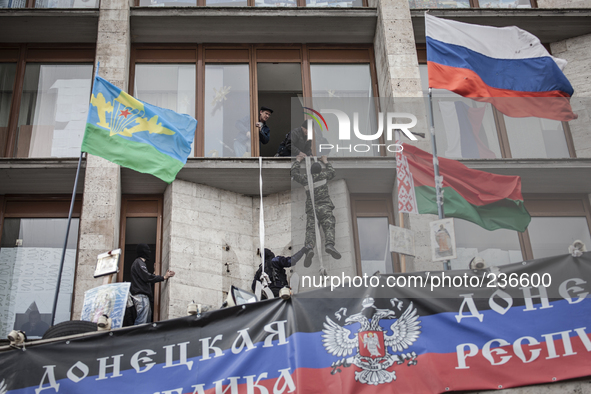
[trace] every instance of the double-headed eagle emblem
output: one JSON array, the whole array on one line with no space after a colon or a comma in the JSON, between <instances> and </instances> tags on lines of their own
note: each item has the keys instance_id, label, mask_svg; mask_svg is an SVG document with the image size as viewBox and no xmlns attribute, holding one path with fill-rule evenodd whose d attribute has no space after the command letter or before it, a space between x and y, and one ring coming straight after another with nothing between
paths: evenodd
<instances>
[{"instance_id":1,"label":"double-headed eagle emblem","mask_svg":"<svg viewBox=\"0 0 591 394\"><path fill-rule=\"evenodd\" d=\"M346 326L357 322L362 326L351 338L351 330L337 324L327 316L323 332L323 344L328 353L343 358L332 364L332 375L342 370L338 367L348 367L352 365L359 367L362 371L355 371L355 379L361 383L373 385L392 382L396 379L395 371L386 370L394 364L402 364L408 359L408 366L417 365L417 356L415 352L403 353L410 345L416 341L421 332L416 308L411 303L398 319L395 319L396 311L389 309L379 309L374 306L374 298L368 297L363 300L361 312L348 316L344 322ZM401 311L403 302L395 298L390 300L393 307ZM388 329L384 329L380 324L381 319L394 320ZM346 315L346 309L341 308L335 315L339 321L342 315ZM371 320L366 317L365 309L373 309ZM393 352L401 354L392 354L387 351L389 347ZM352 355L355 350L356 354Z\"/></svg>"}]
</instances>

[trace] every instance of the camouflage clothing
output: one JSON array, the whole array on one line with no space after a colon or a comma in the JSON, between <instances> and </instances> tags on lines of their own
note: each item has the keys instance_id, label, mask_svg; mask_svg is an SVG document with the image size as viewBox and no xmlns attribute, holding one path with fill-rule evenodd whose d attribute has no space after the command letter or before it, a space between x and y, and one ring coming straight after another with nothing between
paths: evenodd
<instances>
[{"instance_id":1,"label":"camouflage clothing","mask_svg":"<svg viewBox=\"0 0 591 394\"><path fill-rule=\"evenodd\" d=\"M325 181L325 183L314 188L314 202L316 210L316 214L319 225L323 230L325 237L325 245L335 245L335 227L336 221L332 212L334 209L334 205L330 199L327 181L333 179L335 175L335 171L331 163L327 163L325 168L318 174L312 174L313 183ZM307 221L306 226L305 245L312 248L315 244L316 235L315 231L313 209L309 191L307 191L306 207ZM300 162L294 161L291 170L291 175L293 180L307 187L308 183L305 168L300 169Z\"/></svg>"}]
</instances>

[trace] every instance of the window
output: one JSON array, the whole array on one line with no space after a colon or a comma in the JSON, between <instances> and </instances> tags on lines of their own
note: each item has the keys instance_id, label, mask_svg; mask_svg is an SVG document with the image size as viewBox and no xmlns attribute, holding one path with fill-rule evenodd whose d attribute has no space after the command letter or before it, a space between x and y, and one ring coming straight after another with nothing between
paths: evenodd
<instances>
[{"instance_id":1,"label":"window","mask_svg":"<svg viewBox=\"0 0 591 394\"><path fill-rule=\"evenodd\" d=\"M195 117L195 110L196 106L195 99L196 75L196 68L194 64L136 64L134 88L134 96L138 99L160 107L168 109ZM191 156L194 156L194 142L192 146Z\"/></svg>"},{"instance_id":2,"label":"window","mask_svg":"<svg viewBox=\"0 0 591 394\"><path fill-rule=\"evenodd\" d=\"M154 7L171 6L207 6L230 7L322 7L367 7L367 0L179 0L135 0L135 6L150 6ZM26 1L24 0L7 0L9 1ZM51 0L40 0L43 1L53 1ZM63 0L52 0L55 1L65 1ZM5 0L0 0L1 5L1 1L7 1Z\"/></svg>"},{"instance_id":3,"label":"window","mask_svg":"<svg viewBox=\"0 0 591 394\"><path fill-rule=\"evenodd\" d=\"M193 155L197 157L231 157L274 156L287 132L301 124L304 119L303 111L293 111L291 98L298 97L303 104L303 98L318 94L328 98L333 93L343 97L374 97L377 91L372 47L365 45L343 47L312 45L201 45L172 46L138 45L132 49L132 66L130 72L130 88L141 100L195 116L198 121ZM275 111L266 123L272 132L268 144L260 143L258 130L255 126L262 106L269 107ZM298 113L299 119L292 119L292 113ZM386 153L370 152L372 156Z\"/></svg>"},{"instance_id":4,"label":"window","mask_svg":"<svg viewBox=\"0 0 591 394\"><path fill-rule=\"evenodd\" d=\"M409 0L410 7L411 9L434 8L533 8L537 7L537 0Z\"/></svg>"},{"instance_id":5,"label":"window","mask_svg":"<svg viewBox=\"0 0 591 394\"><path fill-rule=\"evenodd\" d=\"M94 48L81 45L74 47L59 47L22 45L17 48L0 48L0 59L13 60L15 63L1 63L0 68L0 144L0 155L6 157L77 157L80 153L80 148L86 122L93 72Z\"/></svg>"},{"instance_id":6,"label":"window","mask_svg":"<svg viewBox=\"0 0 591 394\"><path fill-rule=\"evenodd\" d=\"M531 259L560 255L568 253L568 247L576 240L580 240L587 246L591 245L591 211L587 195L575 196L552 195L552 196L535 195L525 197L525 204L532 219L526 231L522 233L503 229L491 231L486 230L472 223L459 219L454 219L458 258L451 261L452 269L467 269L471 259L477 256L482 257L488 265L503 265Z\"/></svg>"},{"instance_id":7,"label":"window","mask_svg":"<svg viewBox=\"0 0 591 394\"><path fill-rule=\"evenodd\" d=\"M443 89L433 89L433 107L437 146L441 156L454 159L463 158L480 158L484 159L499 158L566 158L575 156L574 147L567 122L562 122L539 118L512 118L504 115L495 109L491 104L474 101ZM424 96L428 97L428 78L427 65L423 63L420 67L421 80Z\"/></svg>"},{"instance_id":8,"label":"window","mask_svg":"<svg viewBox=\"0 0 591 394\"><path fill-rule=\"evenodd\" d=\"M0 0L0 8L71 8L99 8L99 0Z\"/></svg>"},{"instance_id":9,"label":"window","mask_svg":"<svg viewBox=\"0 0 591 394\"><path fill-rule=\"evenodd\" d=\"M61 261L70 202L68 198L54 198L50 200L19 198L11 197L4 200L0 199L1 212L0 233L0 335L5 337L12 329L30 328L32 332L27 331L27 337L41 337L46 329L50 326L59 266ZM55 322L60 322L70 320L78 234L79 217L81 204L79 199L75 205L67 244Z\"/></svg>"},{"instance_id":10,"label":"window","mask_svg":"<svg viewBox=\"0 0 591 394\"><path fill-rule=\"evenodd\" d=\"M389 224L394 225L391 195L379 195L351 194L351 203L353 219L353 226L356 245L355 250L357 265L357 272L361 275L366 274L371 276L377 271L383 274L386 274L400 271L398 260L390 251L389 234Z\"/></svg>"}]
</instances>

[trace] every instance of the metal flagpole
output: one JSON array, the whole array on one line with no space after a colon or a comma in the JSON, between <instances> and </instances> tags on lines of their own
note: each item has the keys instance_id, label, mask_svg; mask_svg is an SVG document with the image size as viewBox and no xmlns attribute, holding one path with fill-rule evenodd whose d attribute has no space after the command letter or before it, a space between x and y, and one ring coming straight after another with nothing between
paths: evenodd
<instances>
[{"instance_id":1,"label":"metal flagpole","mask_svg":"<svg viewBox=\"0 0 591 394\"><path fill-rule=\"evenodd\" d=\"M55 318L60 288L62 276L65 257L71 222L77 187L83 154L85 154L81 151L78 163L72 196L69 212L67 225L66 232L62 254L58 274L58 276L52 312L51 322L53 326L55 323Z\"/></svg>"},{"instance_id":2,"label":"metal flagpole","mask_svg":"<svg viewBox=\"0 0 591 394\"><path fill-rule=\"evenodd\" d=\"M443 181L442 177L439 174L439 166L437 152L435 133L434 122L434 117L432 99L432 89L433 88L429 87L429 99L430 121L430 128L432 151L434 171L434 178L436 189L436 200L439 220L444 218L442 185ZM449 270L451 269L449 261L444 261L444 269Z\"/></svg>"},{"instance_id":3,"label":"metal flagpole","mask_svg":"<svg viewBox=\"0 0 591 394\"><path fill-rule=\"evenodd\" d=\"M64 263L68 240L75 199L81 164L84 152L81 151L78 163L72 196L69 212L67 225L66 232L62 254L58 274L57 283L53 306L52 310L51 323L53 326L55 323L55 317L56 313L59 294L60 289ZM97 62L97 65L95 71L91 88L91 98L92 96L92 92L94 85L95 80L98 75L98 71L100 66L100 62Z\"/></svg>"}]
</instances>

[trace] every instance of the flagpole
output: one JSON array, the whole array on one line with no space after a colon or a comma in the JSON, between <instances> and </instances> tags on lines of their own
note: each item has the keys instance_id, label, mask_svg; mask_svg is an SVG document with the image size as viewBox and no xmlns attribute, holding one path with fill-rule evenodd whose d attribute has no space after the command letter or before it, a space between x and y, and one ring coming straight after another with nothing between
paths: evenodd
<instances>
[{"instance_id":1,"label":"flagpole","mask_svg":"<svg viewBox=\"0 0 591 394\"><path fill-rule=\"evenodd\" d=\"M65 238L61 258L58 274L57 282L52 311L51 321L51 325L55 325L55 319L56 311L61 282L65 257L69 234L71 221L76 194L77 187L83 155L81 151L78 163L72 196L69 212L67 225Z\"/></svg>"},{"instance_id":2,"label":"flagpole","mask_svg":"<svg viewBox=\"0 0 591 394\"><path fill-rule=\"evenodd\" d=\"M445 217L443 209L443 201L442 184L443 180L439 173L439 166L437 152L435 133L434 122L434 118L432 98L432 89L430 86L428 91L429 97L430 123L430 128L432 151L434 171L434 178L436 189L436 199L438 214L438 219L444 219ZM451 268L448 259L442 263L444 263L444 270L450 270Z\"/></svg>"}]
</instances>

